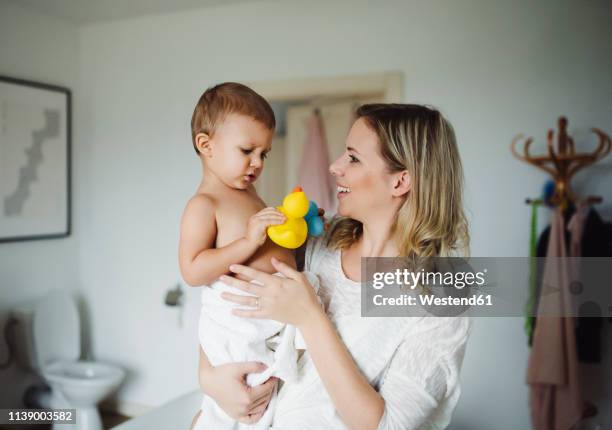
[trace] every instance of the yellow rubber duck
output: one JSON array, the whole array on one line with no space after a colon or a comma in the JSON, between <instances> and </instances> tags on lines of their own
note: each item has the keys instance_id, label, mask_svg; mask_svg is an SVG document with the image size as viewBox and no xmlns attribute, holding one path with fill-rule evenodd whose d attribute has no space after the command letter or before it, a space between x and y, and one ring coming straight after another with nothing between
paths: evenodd
<instances>
[{"instance_id":1,"label":"yellow rubber duck","mask_svg":"<svg viewBox=\"0 0 612 430\"><path fill-rule=\"evenodd\" d=\"M306 240L308 232L307 223L303 217L308 213L310 203L301 187L296 187L293 191L284 198L282 206L276 208L288 218L284 224L271 226L267 228L267 233L272 241L281 246L290 249L295 249L302 245Z\"/></svg>"}]
</instances>

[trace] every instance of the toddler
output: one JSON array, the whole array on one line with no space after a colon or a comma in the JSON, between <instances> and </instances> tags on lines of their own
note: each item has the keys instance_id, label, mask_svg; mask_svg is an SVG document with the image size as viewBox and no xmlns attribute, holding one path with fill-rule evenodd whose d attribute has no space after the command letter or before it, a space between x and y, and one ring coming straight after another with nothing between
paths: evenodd
<instances>
[{"instance_id":1,"label":"toddler","mask_svg":"<svg viewBox=\"0 0 612 430\"><path fill-rule=\"evenodd\" d=\"M274 113L265 99L248 87L237 83L223 83L208 89L200 98L194 110L191 123L193 147L201 162L203 171L202 180L195 194L186 205L181 223L179 251L179 262L183 279L191 286L202 286L202 307L199 326L199 338L201 346L211 364L216 366L230 362L259 361L269 366L263 373L247 375L247 385L257 386L273 375L285 380L293 378L296 372L297 352L294 347L295 327L285 325L276 321L234 316L230 310L238 305L220 298L222 292L229 291L235 294L249 295L218 280L221 275L230 273L229 266L234 263L243 264L268 273L276 272L270 262L271 256L295 268L295 259L292 251L277 246L266 237L267 226L285 223L285 216L274 208L266 207L255 191L253 184L262 171L264 160L270 150L275 127ZM205 396L194 429L267 429L271 423L276 394L275 392L267 409L261 419L254 425L244 425L232 419L209 397ZM276 351L271 350L266 341L280 333Z\"/></svg>"}]
</instances>

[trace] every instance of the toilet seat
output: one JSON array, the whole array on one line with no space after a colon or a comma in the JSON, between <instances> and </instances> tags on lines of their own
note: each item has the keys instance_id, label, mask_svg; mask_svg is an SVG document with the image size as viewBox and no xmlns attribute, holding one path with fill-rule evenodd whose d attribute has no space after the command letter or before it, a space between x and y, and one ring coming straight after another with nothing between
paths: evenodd
<instances>
[{"instance_id":1,"label":"toilet seat","mask_svg":"<svg viewBox=\"0 0 612 430\"><path fill-rule=\"evenodd\" d=\"M124 371L118 367L110 364L92 361L68 361L62 360L51 363L43 369L43 376L51 382L64 385L101 386L113 385L120 382L124 376Z\"/></svg>"}]
</instances>

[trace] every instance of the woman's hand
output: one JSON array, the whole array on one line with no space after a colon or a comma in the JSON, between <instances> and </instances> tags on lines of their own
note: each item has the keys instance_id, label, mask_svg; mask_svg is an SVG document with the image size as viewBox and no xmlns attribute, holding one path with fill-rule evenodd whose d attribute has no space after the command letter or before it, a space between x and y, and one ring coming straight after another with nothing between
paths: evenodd
<instances>
[{"instance_id":1,"label":"woman's hand","mask_svg":"<svg viewBox=\"0 0 612 430\"><path fill-rule=\"evenodd\" d=\"M266 369L266 365L256 362L245 362L241 363L230 363L214 367L200 366L199 378L202 391L213 399L229 416L238 421L247 424L254 424L261 418L267 407L278 381L274 376L260 386L250 387L246 384L246 375L250 373L260 373Z\"/></svg>"},{"instance_id":2,"label":"woman's hand","mask_svg":"<svg viewBox=\"0 0 612 430\"><path fill-rule=\"evenodd\" d=\"M232 311L235 315L245 317L271 319L281 322L291 324L299 328L321 309L317 300L315 291L305 275L295 270L284 263L272 258L271 262L275 269L287 278L272 275L241 265L233 265L229 267L231 271L250 281L257 281L260 285L224 275L220 279L227 284L237 288L252 295L250 296L227 293L222 293L221 297L226 300L249 307L254 309L233 309Z\"/></svg>"}]
</instances>

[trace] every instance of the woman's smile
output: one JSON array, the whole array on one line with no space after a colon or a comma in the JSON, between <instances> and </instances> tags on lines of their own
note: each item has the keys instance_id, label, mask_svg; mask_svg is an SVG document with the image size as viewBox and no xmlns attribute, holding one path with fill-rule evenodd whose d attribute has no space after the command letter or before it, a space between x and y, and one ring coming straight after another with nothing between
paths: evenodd
<instances>
[{"instance_id":1,"label":"woman's smile","mask_svg":"<svg viewBox=\"0 0 612 430\"><path fill-rule=\"evenodd\" d=\"M351 191L350 188L339 185L337 185L337 192L338 190L337 197L338 199L342 199L346 197Z\"/></svg>"}]
</instances>

